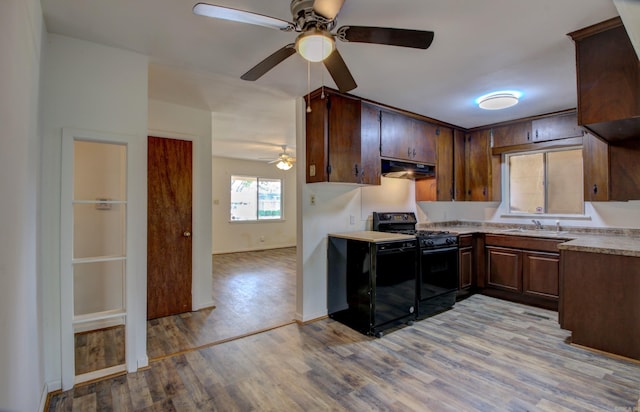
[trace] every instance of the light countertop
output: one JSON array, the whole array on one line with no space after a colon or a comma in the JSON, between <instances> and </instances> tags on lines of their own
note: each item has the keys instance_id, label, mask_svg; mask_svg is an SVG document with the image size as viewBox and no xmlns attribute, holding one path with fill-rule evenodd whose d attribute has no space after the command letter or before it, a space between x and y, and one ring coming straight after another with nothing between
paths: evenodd
<instances>
[{"instance_id":1,"label":"light countertop","mask_svg":"<svg viewBox=\"0 0 640 412\"><path fill-rule=\"evenodd\" d=\"M640 257L640 239L635 230L614 229L610 230L604 229L594 230L562 231L558 233L552 230L543 230L527 229L520 231L512 231L515 228L493 227L489 224L471 225L456 225L420 224L420 229L439 230L445 230L459 235L476 233L545 238L549 239L566 240L559 244L557 249L606 254Z\"/></svg>"},{"instance_id":2,"label":"light countertop","mask_svg":"<svg viewBox=\"0 0 640 412\"><path fill-rule=\"evenodd\" d=\"M372 243L400 240L412 240L416 237L411 235L372 231L355 231L353 232L331 233L330 232L328 236L369 242Z\"/></svg>"}]
</instances>

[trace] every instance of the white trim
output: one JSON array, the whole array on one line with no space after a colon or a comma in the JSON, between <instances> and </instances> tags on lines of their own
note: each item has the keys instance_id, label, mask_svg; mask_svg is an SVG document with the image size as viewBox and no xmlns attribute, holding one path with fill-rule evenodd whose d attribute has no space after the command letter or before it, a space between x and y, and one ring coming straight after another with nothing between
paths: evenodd
<instances>
[{"instance_id":1,"label":"white trim","mask_svg":"<svg viewBox=\"0 0 640 412\"><path fill-rule=\"evenodd\" d=\"M147 356L145 356L140 359L137 360L137 367L138 369L148 367L149 365L149 360Z\"/></svg>"},{"instance_id":2,"label":"white trim","mask_svg":"<svg viewBox=\"0 0 640 412\"><path fill-rule=\"evenodd\" d=\"M39 402L38 411L41 411L46 412L45 409L46 403L48 398L49 390L49 385L45 382L43 385L41 393L40 401Z\"/></svg>"},{"instance_id":3,"label":"white trim","mask_svg":"<svg viewBox=\"0 0 640 412\"><path fill-rule=\"evenodd\" d=\"M110 367L90 372L76 376L74 380L74 384L78 384L109 376L118 373L127 371L126 367L123 363L122 365L117 365Z\"/></svg>"},{"instance_id":4,"label":"white trim","mask_svg":"<svg viewBox=\"0 0 640 412\"><path fill-rule=\"evenodd\" d=\"M212 300L209 301L199 302L198 301L197 305L197 307L193 301L193 306L192 311L198 311L204 309L210 308L215 306L215 302Z\"/></svg>"},{"instance_id":5,"label":"white trim","mask_svg":"<svg viewBox=\"0 0 640 412\"><path fill-rule=\"evenodd\" d=\"M328 314L327 310L323 312L317 312L313 314L305 316L297 312L295 314L295 318L296 320L304 323L304 322L308 322L314 320L326 317Z\"/></svg>"},{"instance_id":6,"label":"white trim","mask_svg":"<svg viewBox=\"0 0 640 412\"><path fill-rule=\"evenodd\" d=\"M118 309L108 310L106 311L74 316L73 321L74 325L82 324L86 325L92 322L111 319L121 319L125 320L125 322L121 322L121 324L126 324L126 316L126 312L123 307Z\"/></svg>"},{"instance_id":7,"label":"white trim","mask_svg":"<svg viewBox=\"0 0 640 412\"><path fill-rule=\"evenodd\" d=\"M79 324L74 325L74 332L79 333L91 331L101 329L105 329L126 324L118 318L112 318L110 319L105 319L89 321Z\"/></svg>"}]
</instances>

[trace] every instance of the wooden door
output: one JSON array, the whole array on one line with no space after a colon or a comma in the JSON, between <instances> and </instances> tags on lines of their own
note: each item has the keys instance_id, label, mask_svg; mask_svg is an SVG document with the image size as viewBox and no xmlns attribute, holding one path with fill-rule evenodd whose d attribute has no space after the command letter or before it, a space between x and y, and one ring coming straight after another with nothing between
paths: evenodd
<instances>
[{"instance_id":1,"label":"wooden door","mask_svg":"<svg viewBox=\"0 0 640 412\"><path fill-rule=\"evenodd\" d=\"M190 311L192 306L192 247L191 243L192 209L192 141L153 137L149 136L148 141L148 196L147 315L149 319Z\"/></svg>"}]
</instances>

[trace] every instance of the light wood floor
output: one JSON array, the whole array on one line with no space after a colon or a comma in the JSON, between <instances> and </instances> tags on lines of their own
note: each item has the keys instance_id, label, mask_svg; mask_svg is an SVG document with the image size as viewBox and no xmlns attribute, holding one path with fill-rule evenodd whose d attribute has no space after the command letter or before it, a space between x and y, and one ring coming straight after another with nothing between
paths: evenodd
<instances>
[{"instance_id":1,"label":"light wood floor","mask_svg":"<svg viewBox=\"0 0 640 412\"><path fill-rule=\"evenodd\" d=\"M295 316L296 284L296 247L260 251L213 255L213 288L212 293L215 309L208 309L155 319L147 322L147 347L148 355L151 360L212 343L292 322Z\"/></svg>"},{"instance_id":2,"label":"light wood floor","mask_svg":"<svg viewBox=\"0 0 640 412\"><path fill-rule=\"evenodd\" d=\"M150 369L77 388L52 397L49 411L135 410L140 411L236 411L259 410L286 411L344 410L355 411L375 410L404 411L632 411L640 406L640 365L571 346L564 342L570 334L557 326L557 313L478 295L459 302L451 310L390 333L379 339L364 336L333 320L327 319L303 326L292 324L263 333L160 360L151 364Z\"/></svg>"}]
</instances>

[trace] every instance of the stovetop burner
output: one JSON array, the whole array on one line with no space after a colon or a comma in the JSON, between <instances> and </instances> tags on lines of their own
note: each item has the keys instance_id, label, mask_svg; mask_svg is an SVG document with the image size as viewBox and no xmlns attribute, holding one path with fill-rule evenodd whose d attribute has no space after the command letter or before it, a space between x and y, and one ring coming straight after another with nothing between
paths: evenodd
<instances>
[{"instance_id":1,"label":"stovetop burner","mask_svg":"<svg viewBox=\"0 0 640 412\"><path fill-rule=\"evenodd\" d=\"M446 236L451 234L447 231L441 231L427 230L417 229L395 230L385 230L383 231L402 234L413 235L417 237L429 237Z\"/></svg>"},{"instance_id":2,"label":"stovetop burner","mask_svg":"<svg viewBox=\"0 0 640 412\"><path fill-rule=\"evenodd\" d=\"M416 236L423 237L432 237L446 235L450 235L450 232L446 231L442 231L424 230L416 230Z\"/></svg>"},{"instance_id":3,"label":"stovetop burner","mask_svg":"<svg viewBox=\"0 0 640 412\"><path fill-rule=\"evenodd\" d=\"M446 247L457 246L457 236L447 231L416 229L417 220L415 214L411 212L387 213L381 213L373 212L373 230L384 232L405 234L416 236L421 249L433 249Z\"/></svg>"}]
</instances>

